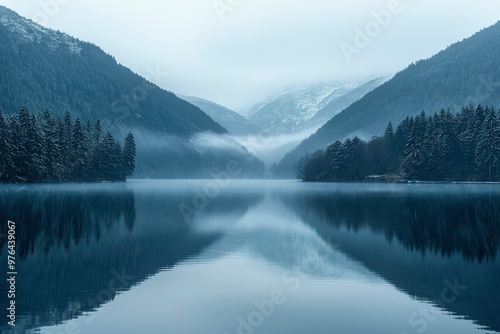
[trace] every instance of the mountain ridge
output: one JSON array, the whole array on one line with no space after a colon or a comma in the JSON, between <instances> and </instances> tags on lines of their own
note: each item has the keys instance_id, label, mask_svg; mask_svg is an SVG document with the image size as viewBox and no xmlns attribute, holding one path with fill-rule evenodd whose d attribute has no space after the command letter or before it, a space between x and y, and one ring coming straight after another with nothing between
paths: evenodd
<instances>
[{"instance_id":1,"label":"mountain ridge","mask_svg":"<svg viewBox=\"0 0 500 334\"><path fill-rule=\"evenodd\" d=\"M28 107L33 111L41 111L48 109L57 114L70 110L80 118L93 120L99 118L103 121L117 126L140 127L186 136L202 131L212 131L216 133L226 133L225 129L196 107L178 98L173 94L148 81L119 63L111 56L94 44L81 41L66 34L45 28L5 7L0 6L0 43L11 47L3 47L0 51L1 58L6 59L0 66L4 76L0 82L0 91L2 95L0 105L6 113L12 113L24 106ZM19 93L28 91L30 94ZM70 77L64 73L71 73Z\"/></svg>"},{"instance_id":2,"label":"mountain ridge","mask_svg":"<svg viewBox=\"0 0 500 334\"><path fill-rule=\"evenodd\" d=\"M241 172L238 177L261 175L264 169L262 163L227 135L227 130L197 107L152 83L116 61L114 57L106 53L96 45L78 40L66 34L42 27L4 7L0 7L0 80L0 107L8 116L26 106L34 115L49 110L53 116L64 116L66 110L83 122L101 120L102 128L109 130L121 141L130 131L134 134L137 146L136 172L134 177L147 178L207 178L212 171L225 171L228 161L240 161ZM222 144L223 148L199 146L199 141L192 141L201 135Z\"/></svg>"},{"instance_id":3,"label":"mountain ridge","mask_svg":"<svg viewBox=\"0 0 500 334\"><path fill-rule=\"evenodd\" d=\"M224 106L209 100L194 96L177 95L181 98L196 106L225 128L231 135L245 135L258 133L262 130L246 118L238 113Z\"/></svg>"},{"instance_id":4,"label":"mountain ridge","mask_svg":"<svg viewBox=\"0 0 500 334\"><path fill-rule=\"evenodd\" d=\"M382 81L380 78L367 81L342 81L320 82L289 89L280 94L265 101L256 104L247 111L247 118L253 123L263 129L263 134L270 135L292 134L303 132L307 130L319 128L330 118L377 86L375 82ZM337 101L344 100L337 108L333 107ZM372 82L373 87L367 89L367 82ZM322 117L322 113L327 115Z\"/></svg>"},{"instance_id":5,"label":"mountain ridge","mask_svg":"<svg viewBox=\"0 0 500 334\"><path fill-rule=\"evenodd\" d=\"M393 78L367 94L330 120L314 134L302 142L297 148L282 159L277 168L278 175L292 177L294 164L306 154L325 147L336 140L342 140L348 137L359 136L366 139L376 135L381 135L389 122L398 123L408 116L415 116L423 110L429 113L439 112L443 108L458 112L464 105L477 104L500 106L500 68L498 60L500 56L500 21L494 25L483 29L472 36L450 46L433 56L411 64L405 69L397 73Z\"/></svg>"}]
</instances>

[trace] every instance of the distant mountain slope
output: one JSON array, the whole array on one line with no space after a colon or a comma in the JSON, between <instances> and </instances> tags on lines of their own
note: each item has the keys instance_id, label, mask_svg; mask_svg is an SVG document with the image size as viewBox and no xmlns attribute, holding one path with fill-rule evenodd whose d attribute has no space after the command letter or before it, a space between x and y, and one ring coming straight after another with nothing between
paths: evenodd
<instances>
[{"instance_id":1,"label":"distant mountain slope","mask_svg":"<svg viewBox=\"0 0 500 334\"><path fill-rule=\"evenodd\" d=\"M209 177L212 171L224 171L229 161L237 161L241 170L237 177L254 176L263 174L264 166L244 148L226 135L227 131L197 107L160 88L121 65L95 45L80 41L65 34L48 29L22 17L0 5L0 107L7 114L12 114L25 105L31 112L36 113L49 109L53 115L61 115L68 110L84 122L101 119L103 131L111 130L119 139L131 130L136 138L137 148L136 177L149 178L172 178ZM200 144L198 137L207 135L211 142Z\"/></svg>"},{"instance_id":2,"label":"distant mountain slope","mask_svg":"<svg viewBox=\"0 0 500 334\"><path fill-rule=\"evenodd\" d=\"M338 114L348 107L353 103L357 101L373 90L378 87L387 80L384 78L376 78L378 79L371 80L347 92L343 95L339 94L332 99L326 106L319 110L317 112L311 119L307 120L303 126L309 128L318 128L327 123L330 119ZM335 90L332 94L338 94Z\"/></svg>"},{"instance_id":3,"label":"distant mountain slope","mask_svg":"<svg viewBox=\"0 0 500 334\"><path fill-rule=\"evenodd\" d=\"M7 113L12 113L25 105L35 112L49 109L55 113L62 113L69 109L80 118L94 120L99 118L103 121L117 126L145 128L166 133L187 136L201 131L226 132L222 127L197 108L147 81L127 68L118 64L115 59L96 46L73 38L65 34L47 29L18 15L5 7L0 6L0 73L0 107Z\"/></svg>"},{"instance_id":4,"label":"distant mountain slope","mask_svg":"<svg viewBox=\"0 0 500 334\"><path fill-rule=\"evenodd\" d=\"M179 95L179 97L189 102L198 107L209 116L226 129L233 135L245 135L258 133L261 129L259 127L253 124L248 120L236 112L216 103L196 97Z\"/></svg>"},{"instance_id":5,"label":"distant mountain slope","mask_svg":"<svg viewBox=\"0 0 500 334\"><path fill-rule=\"evenodd\" d=\"M267 135L294 134L303 132L310 129L317 129L325 123L332 117L382 83L382 79L370 81L369 85L364 82L352 82L348 83L340 82L323 82L294 89L284 93L263 103L258 104L247 111L251 116L248 116L250 121L263 129L263 133Z\"/></svg>"},{"instance_id":6,"label":"distant mountain slope","mask_svg":"<svg viewBox=\"0 0 500 334\"><path fill-rule=\"evenodd\" d=\"M398 123L408 116L415 115L424 109L429 113L437 112L442 108L450 108L455 112L465 105L482 103L498 107L500 103L500 22L483 30L471 37L453 45L431 58L417 62L397 74L394 78L377 88L333 118L313 135L301 143L296 149L285 156L278 166L277 173L281 175L292 176L294 164L307 153L324 148L333 141L356 135L366 138L376 135L381 135L388 122Z\"/></svg>"}]
</instances>

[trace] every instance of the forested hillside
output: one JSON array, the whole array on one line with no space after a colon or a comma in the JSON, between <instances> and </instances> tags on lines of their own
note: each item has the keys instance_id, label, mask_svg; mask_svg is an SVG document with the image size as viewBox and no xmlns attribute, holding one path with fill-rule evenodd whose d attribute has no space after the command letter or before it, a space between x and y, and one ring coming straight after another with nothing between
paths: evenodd
<instances>
[{"instance_id":1,"label":"forested hillside","mask_svg":"<svg viewBox=\"0 0 500 334\"><path fill-rule=\"evenodd\" d=\"M349 181L380 180L457 181L500 181L500 113L493 108L480 106L475 107L468 106L455 115L448 111L443 110L438 114L427 116L423 111L416 117L408 117L394 130L391 123L387 126L384 136L375 138L367 143L356 137L343 142L337 141L323 151L319 151L302 159L297 166L298 177L306 181Z\"/></svg>"},{"instance_id":2,"label":"forested hillside","mask_svg":"<svg viewBox=\"0 0 500 334\"><path fill-rule=\"evenodd\" d=\"M282 160L277 169L279 175L288 175L297 161L306 154L322 148L336 141L356 136L367 139L375 135L382 135L388 122L398 123L410 116L416 116L423 110L430 112L444 108L450 108L453 114L459 111L463 105L478 104L500 106L500 22L493 26L485 29L471 37L453 45L431 58L417 62L399 73L395 77L371 92L336 116Z\"/></svg>"},{"instance_id":3,"label":"forested hillside","mask_svg":"<svg viewBox=\"0 0 500 334\"><path fill-rule=\"evenodd\" d=\"M196 97L188 96L179 96L183 99L200 108L204 112L221 125L232 135L241 135L256 134L262 131L257 125L253 124L248 120L236 112L216 103Z\"/></svg>"},{"instance_id":4,"label":"forested hillside","mask_svg":"<svg viewBox=\"0 0 500 334\"><path fill-rule=\"evenodd\" d=\"M149 178L207 177L210 170L224 170L228 161L237 160L245 171L239 177L261 175L265 167L244 148L226 140L225 145L233 149L199 148L192 141L202 134L225 135L227 131L197 107L160 88L150 81L158 83L167 79L161 69L150 65L151 77L147 80L134 73L129 69L117 63L115 59L93 44L80 41L65 34L45 28L0 5L0 108L8 116L25 107L35 114L48 110L56 117L63 117L68 110L74 119L89 120L93 125L97 120L119 140L123 140L129 131L134 133L137 146L137 164L136 177Z\"/></svg>"},{"instance_id":5,"label":"forested hillside","mask_svg":"<svg viewBox=\"0 0 500 334\"><path fill-rule=\"evenodd\" d=\"M64 118L52 116L50 112L46 111L42 114L31 114L28 109L22 108L19 112L6 118L0 109L0 182L30 183L35 182L80 182L123 181L134 174L136 149L135 141L131 132L127 135L123 149L110 132L105 132L98 119L94 124L89 121L83 122L78 118L73 121L70 114L66 113Z\"/></svg>"},{"instance_id":6,"label":"forested hillside","mask_svg":"<svg viewBox=\"0 0 500 334\"><path fill-rule=\"evenodd\" d=\"M48 109L60 116L67 110L71 110L74 117L95 121L99 118L103 124L113 124L113 126L130 128L137 127L185 136L201 131L226 132L223 128L199 109L141 77L122 65L95 45L77 40L65 34L46 29L20 16L4 7L0 6L0 67L0 106L6 114L25 106L34 112L41 112Z\"/></svg>"}]
</instances>

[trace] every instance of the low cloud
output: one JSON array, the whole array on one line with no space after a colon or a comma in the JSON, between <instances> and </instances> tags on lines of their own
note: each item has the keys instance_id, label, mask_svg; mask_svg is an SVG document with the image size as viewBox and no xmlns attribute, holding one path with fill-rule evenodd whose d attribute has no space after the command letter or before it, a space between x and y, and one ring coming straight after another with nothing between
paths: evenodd
<instances>
[{"instance_id":1,"label":"low cloud","mask_svg":"<svg viewBox=\"0 0 500 334\"><path fill-rule=\"evenodd\" d=\"M194 136L190 139L190 143L199 151L203 152L207 151L220 150L235 152L241 154L248 154L248 152L243 145L237 141L229 135L219 135L212 133L204 132L206 133L201 133Z\"/></svg>"},{"instance_id":2,"label":"low cloud","mask_svg":"<svg viewBox=\"0 0 500 334\"><path fill-rule=\"evenodd\" d=\"M292 150L305 139L314 133L318 129L309 129L296 134L285 134L273 136L259 135L238 136L234 137L237 142L248 149L248 151L264 161L264 162L268 167L275 163L279 162L286 154Z\"/></svg>"}]
</instances>

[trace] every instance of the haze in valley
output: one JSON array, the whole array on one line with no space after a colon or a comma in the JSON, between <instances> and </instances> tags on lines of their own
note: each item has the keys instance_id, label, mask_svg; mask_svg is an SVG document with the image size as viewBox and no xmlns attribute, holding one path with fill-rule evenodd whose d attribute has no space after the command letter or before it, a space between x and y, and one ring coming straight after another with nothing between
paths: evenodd
<instances>
[{"instance_id":1,"label":"haze in valley","mask_svg":"<svg viewBox=\"0 0 500 334\"><path fill-rule=\"evenodd\" d=\"M191 0L144 1L48 0L31 1L1 0L0 3L45 26L62 31L83 40L96 44L115 57L119 62L146 77L150 78L162 87L179 94L201 97L218 103L237 111L287 87L320 81L361 79L396 73L414 61L429 57L448 46L496 22L500 11L500 1L490 0L477 2L462 0L425 1L307 0L286 1L282 0L265 1ZM374 29L368 42L355 45L357 30ZM349 63L341 47L347 44L355 46L359 52L353 54ZM376 14L392 10L393 14L376 28Z\"/></svg>"}]
</instances>

